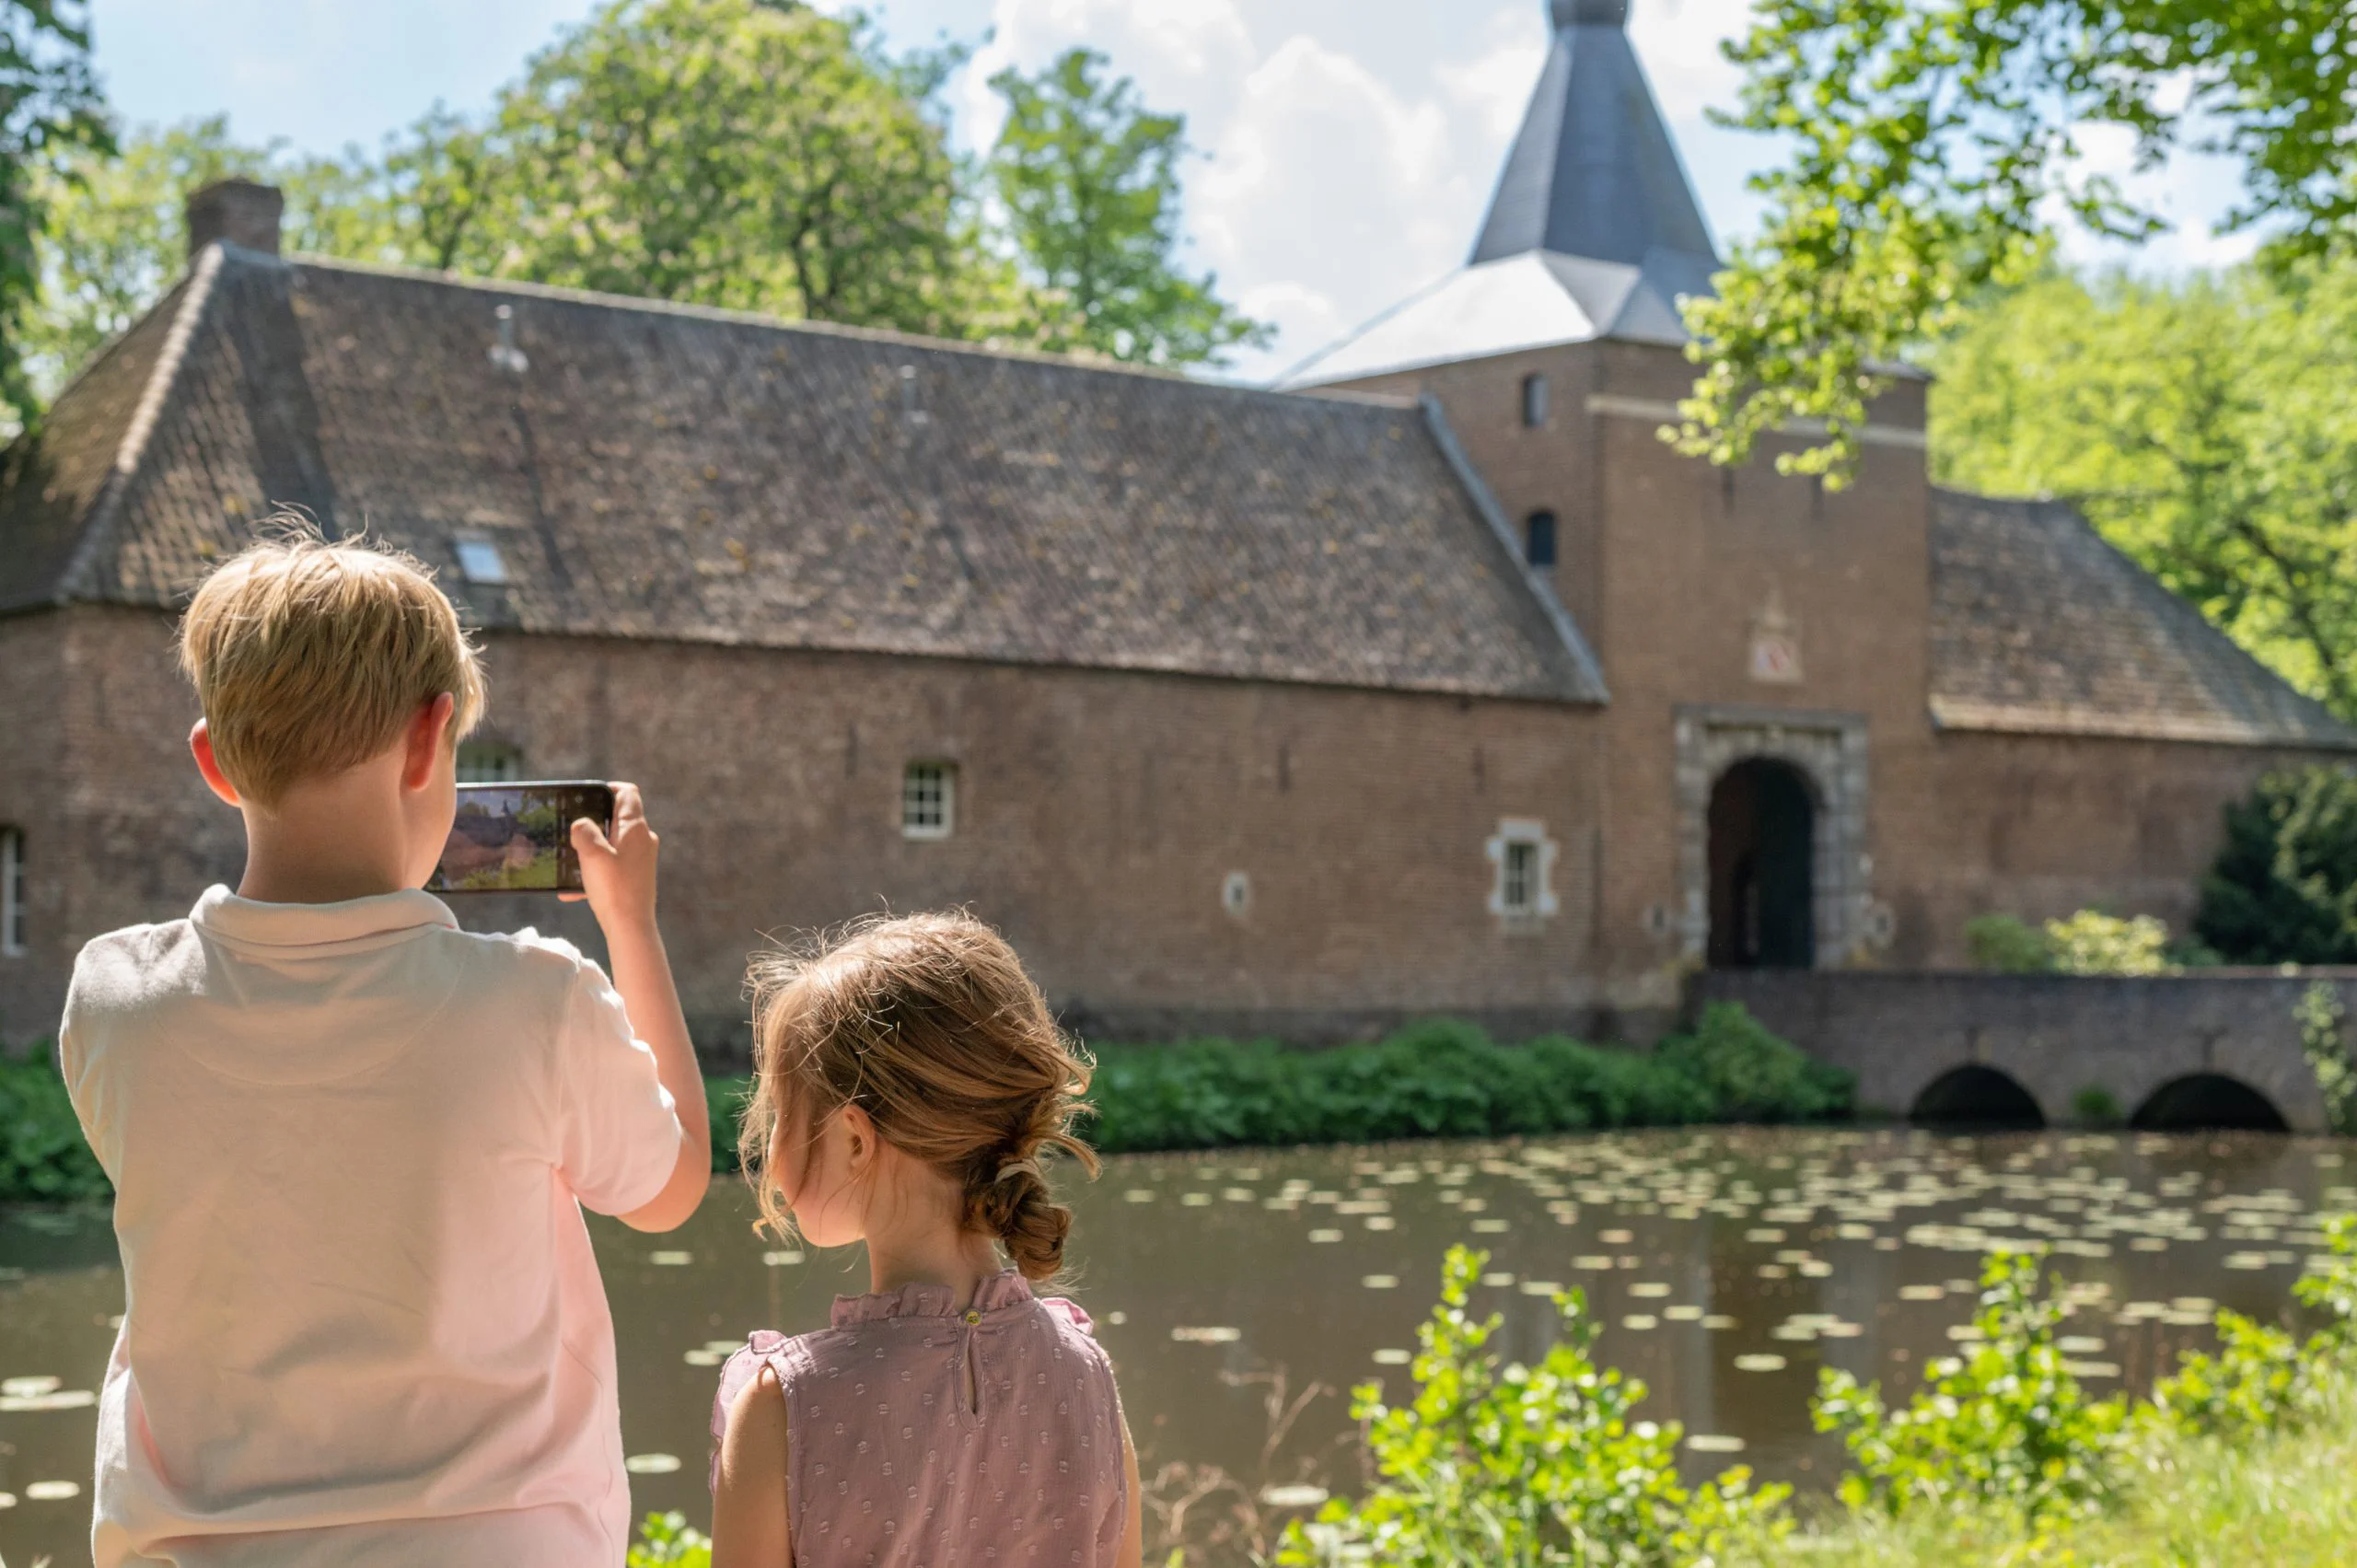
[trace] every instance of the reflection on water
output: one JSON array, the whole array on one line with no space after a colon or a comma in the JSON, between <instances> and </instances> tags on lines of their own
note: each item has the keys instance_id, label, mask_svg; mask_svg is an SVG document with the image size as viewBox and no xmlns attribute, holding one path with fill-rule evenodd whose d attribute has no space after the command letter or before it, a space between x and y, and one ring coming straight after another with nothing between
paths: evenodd
<instances>
[{"instance_id":1,"label":"reflection on water","mask_svg":"<svg viewBox=\"0 0 2357 1568\"><path fill-rule=\"evenodd\" d=\"M2209 1315L2223 1305L2268 1320L2282 1317L2323 1213L2357 1206L2340 1144L2264 1135L1939 1137L1901 1131L1710 1130L1532 1141L1114 1158L1100 1181L1077 1191L1072 1286L1115 1356L1145 1469L1171 1467L1174 1495L1212 1484L1211 1466L1283 1504L1357 1481L1345 1389L1370 1376L1399 1388L1448 1244L1466 1239L1492 1252L1478 1307L1505 1315L1501 1347L1518 1358L1540 1355L1553 1329L1552 1291L1583 1288L1604 1326L1597 1354L1651 1385L1646 1414L1684 1422L1704 1467L1738 1454L1769 1478L1823 1485L1840 1463L1838 1446L1810 1432L1806 1403L1821 1365L1879 1378L1901 1399L1971 1318L1980 1252L1997 1242L2048 1244L2080 1305L2063 1347L2096 1389L2142 1388L2184 1349L2210 1344ZM819 1327L834 1293L865 1288L859 1257L813 1255L753 1236L749 1199L730 1184L676 1236L650 1238L601 1221L595 1231L621 1339L621 1401L636 1504L703 1516L710 1403L718 1362L753 1327ZM67 1397L98 1386L122 1295L104 1222L24 1212L0 1218L0 1557L83 1560L87 1499L41 1483L87 1483L94 1413Z\"/></svg>"}]
</instances>

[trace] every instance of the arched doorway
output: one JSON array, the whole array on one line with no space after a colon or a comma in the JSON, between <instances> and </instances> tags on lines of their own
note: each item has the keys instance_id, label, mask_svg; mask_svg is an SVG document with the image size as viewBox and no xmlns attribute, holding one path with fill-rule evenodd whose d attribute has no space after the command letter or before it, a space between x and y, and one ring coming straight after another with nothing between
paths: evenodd
<instances>
[{"instance_id":1,"label":"arched doorway","mask_svg":"<svg viewBox=\"0 0 2357 1568\"><path fill-rule=\"evenodd\" d=\"M2039 1130L2047 1124L2038 1102L2020 1083L2003 1072L1984 1066L1968 1065L1952 1070L1933 1082L1919 1095L1909 1120L1919 1125L1980 1130Z\"/></svg>"},{"instance_id":2,"label":"arched doorway","mask_svg":"<svg viewBox=\"0 0 2357 1568\"><path fill-rule=\"evenodd\" d=\"M2141 1131L2240 1130L2275 1132L2289 1131L2287 1122L2276 1107L2261 1093L2234 1078L2215 1074L2195 1074L2166 1082L2150 1095L2131 1119L2131 1129Z\"/></svg>"},{"instance_id":3,"label":"arched doorway","mask_svg":"<svg viewBox=\"0 0 2357 1568\"><path fill-rule=\"evenodd\" d=\"M1729 767L1713 788L1708 809L1710 927L1706 958L1713 968L1809 968L1816 960L1816 805L1806 778L1792 764L1754 757Z\"/></svg>"}]
</instances>

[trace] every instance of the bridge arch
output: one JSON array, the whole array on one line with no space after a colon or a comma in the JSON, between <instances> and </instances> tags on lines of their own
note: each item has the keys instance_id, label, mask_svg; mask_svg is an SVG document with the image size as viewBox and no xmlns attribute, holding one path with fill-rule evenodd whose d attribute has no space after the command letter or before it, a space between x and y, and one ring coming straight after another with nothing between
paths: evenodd
<instances>
[{"instance_id":1,"label":"bridge arch","mask_svg":"<svg viewBox=\"0 0 2357 1568\"><path fill-rule=\"evenodd\" d=\"M2286 1117L2263 1093L2239 1080L2221 1074L2204 1072L2187 1074L2164 1083L2148 1095L2131 1118L2131 1128L2139 1131L2235 1130L2282 1132L2290 1130Z\"/></svg>"},{"instance_id":2,"label":"bridge arch","mask_svg":"<svg viewBox=\"0 0 2357 1568\"><path fill-rule=\"evenodd\" d=\"M2016 1079L1999 1069L1975 1064L1956 1067L1933 1080L1917 1097L1909 1117L1917 1125L1980 1130L2038 1130L2046 1127L2046 1119L2035 1097Z\"/></svg>"}]
</instances>

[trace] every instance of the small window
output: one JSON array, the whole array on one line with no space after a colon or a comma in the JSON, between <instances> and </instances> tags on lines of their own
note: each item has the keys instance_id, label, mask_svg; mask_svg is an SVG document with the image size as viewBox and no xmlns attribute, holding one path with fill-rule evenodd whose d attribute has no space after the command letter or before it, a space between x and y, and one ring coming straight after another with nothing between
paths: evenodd
<instances>
[{"instance_id":1,"label":"small window","mask_svg":"<svg viewBox=\"0 0 2357 1568\"><path fill-rule=\"evenodd\" d=\"M24 857L25 848L23 832L14 828L0 828L0 956L16 957L26 954Z\"/></svg>"},{"instance_id":2,"label":"small window","mask_svg":"<svg viewBox=\"0 0 2357 1568\"><path fill-rule=\"evenodd\" d=\"M518 781L524 777L522 754L518 749L505 742L484 740L462 741L458 749L457 779L461 784L494 784Z\"/></svg>"},{"instance_id":3,"label":"small window","mask_svg":"<svg viewBox=\"0 0 2357 1568\"><path fill-rule=\"evenodd\" d=\"M1551 885L1557 848L1538 821L1509 819L1501 823L1499 833L1489 841L1486 850L1495 870L1489 911L1514 927L1529 927L1557 912L1559 904Z\"/></svg>"},{"instance_id":4,"label":"small window","mask_svg":"<svg viewBox=\"0 0 2357 1568\"><path fill-rule=\"evenodd\" d=\"M453 541L461 574L469 583L482 586L504 586L512 581L497 543L482 536L460 536Z\"/></svg>"},{"instance_id":5,"label":"small window","mask_svg":"<svg viewBox=\"0 0 2357 1568\"><path fill-rule=\"evenodd\" d=\"M1249 875L1242 871L1230 871L1225 877L1222 888L1222 907L1230 917L1242 921L1249 915L1252 903L1252 886Z\"/></svg>"},{"instance_id":6,"label":"small window","mask_svg":"<svg viewBox=\"0 0 2357 1568\"><path fill-rule=\"evenodd\" d=\"M1527 520L1526 538L1527 559L1533 567L1550 568L1556 565L1558 557L1557 517L1552 512L1544 510L1532 513Z\"/></svg>"},{"instance_id":7,"label":"small window","mask_svg":"<svg viewBox=\"0 0 2357 1568\"><path fill-rule=\"evenodd\" d=\"M1532 374L1525 377L1522 383L1522 418L1526 428L1541 428L1547 424L1550 413L1550 386L1548 377L1542 374Z\"/></svg>"},{"instance_id":8,"label":"small window","mask_svg":"<svg viewBox=\"0 0 2357 1568\"><path fill-rule=\"evenodd\" d=\"M902 834L909 839L935 840L950 838L955 825L957 770L952 764L937 762L911 762L905 771L901 808Z\"/></svg>"}]
</instances>

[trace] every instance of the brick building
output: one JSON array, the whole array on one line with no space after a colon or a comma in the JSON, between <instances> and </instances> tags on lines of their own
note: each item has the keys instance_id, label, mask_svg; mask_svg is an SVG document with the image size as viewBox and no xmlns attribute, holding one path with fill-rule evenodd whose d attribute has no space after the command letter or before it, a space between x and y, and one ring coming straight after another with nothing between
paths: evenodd
<instances>
[{"instance_id":1,"label":"brick building","mask_svg":"<svg viewBox=\"0 0 2357 1568\"><path fill-rule=\"evenodd\" d=\"M0 472L0 1036L48 1033L78 943L113 925L177 914L239 865L240 834L185 758L194 704L168 659L172 615L199 576L281 505L402 546L435 566L487 645L493 702L463 762L473 775L636 778L667 835L667 926L701 1040L737 1039L743 956L764 937L875 910L964 902L1008 930L1068 1017L1106 1036L1211 1028L1330 1039L1423 1011L1476 1015L1507 1030L1644 1028L1693 964L1953 966L1968 917L1995 909L2037 918L2095 903L2184 921L2227 801L2282 761L2357 749L2357 738L2256 664L2059 505L1944 494L1928 484L1921 382L1884 398L1850 490L1679 459L1655 434L1689 378L1674 299L1708 285L1713 249L1623 32L1620 0L1553 0L1556 46L1469 266L1265 390L716 311L278 256L276 192L232 183L193 200L189 275L76 380ZM470 919L585 930L579 911L479 900Z\"/></svg>"}]
</instances>

